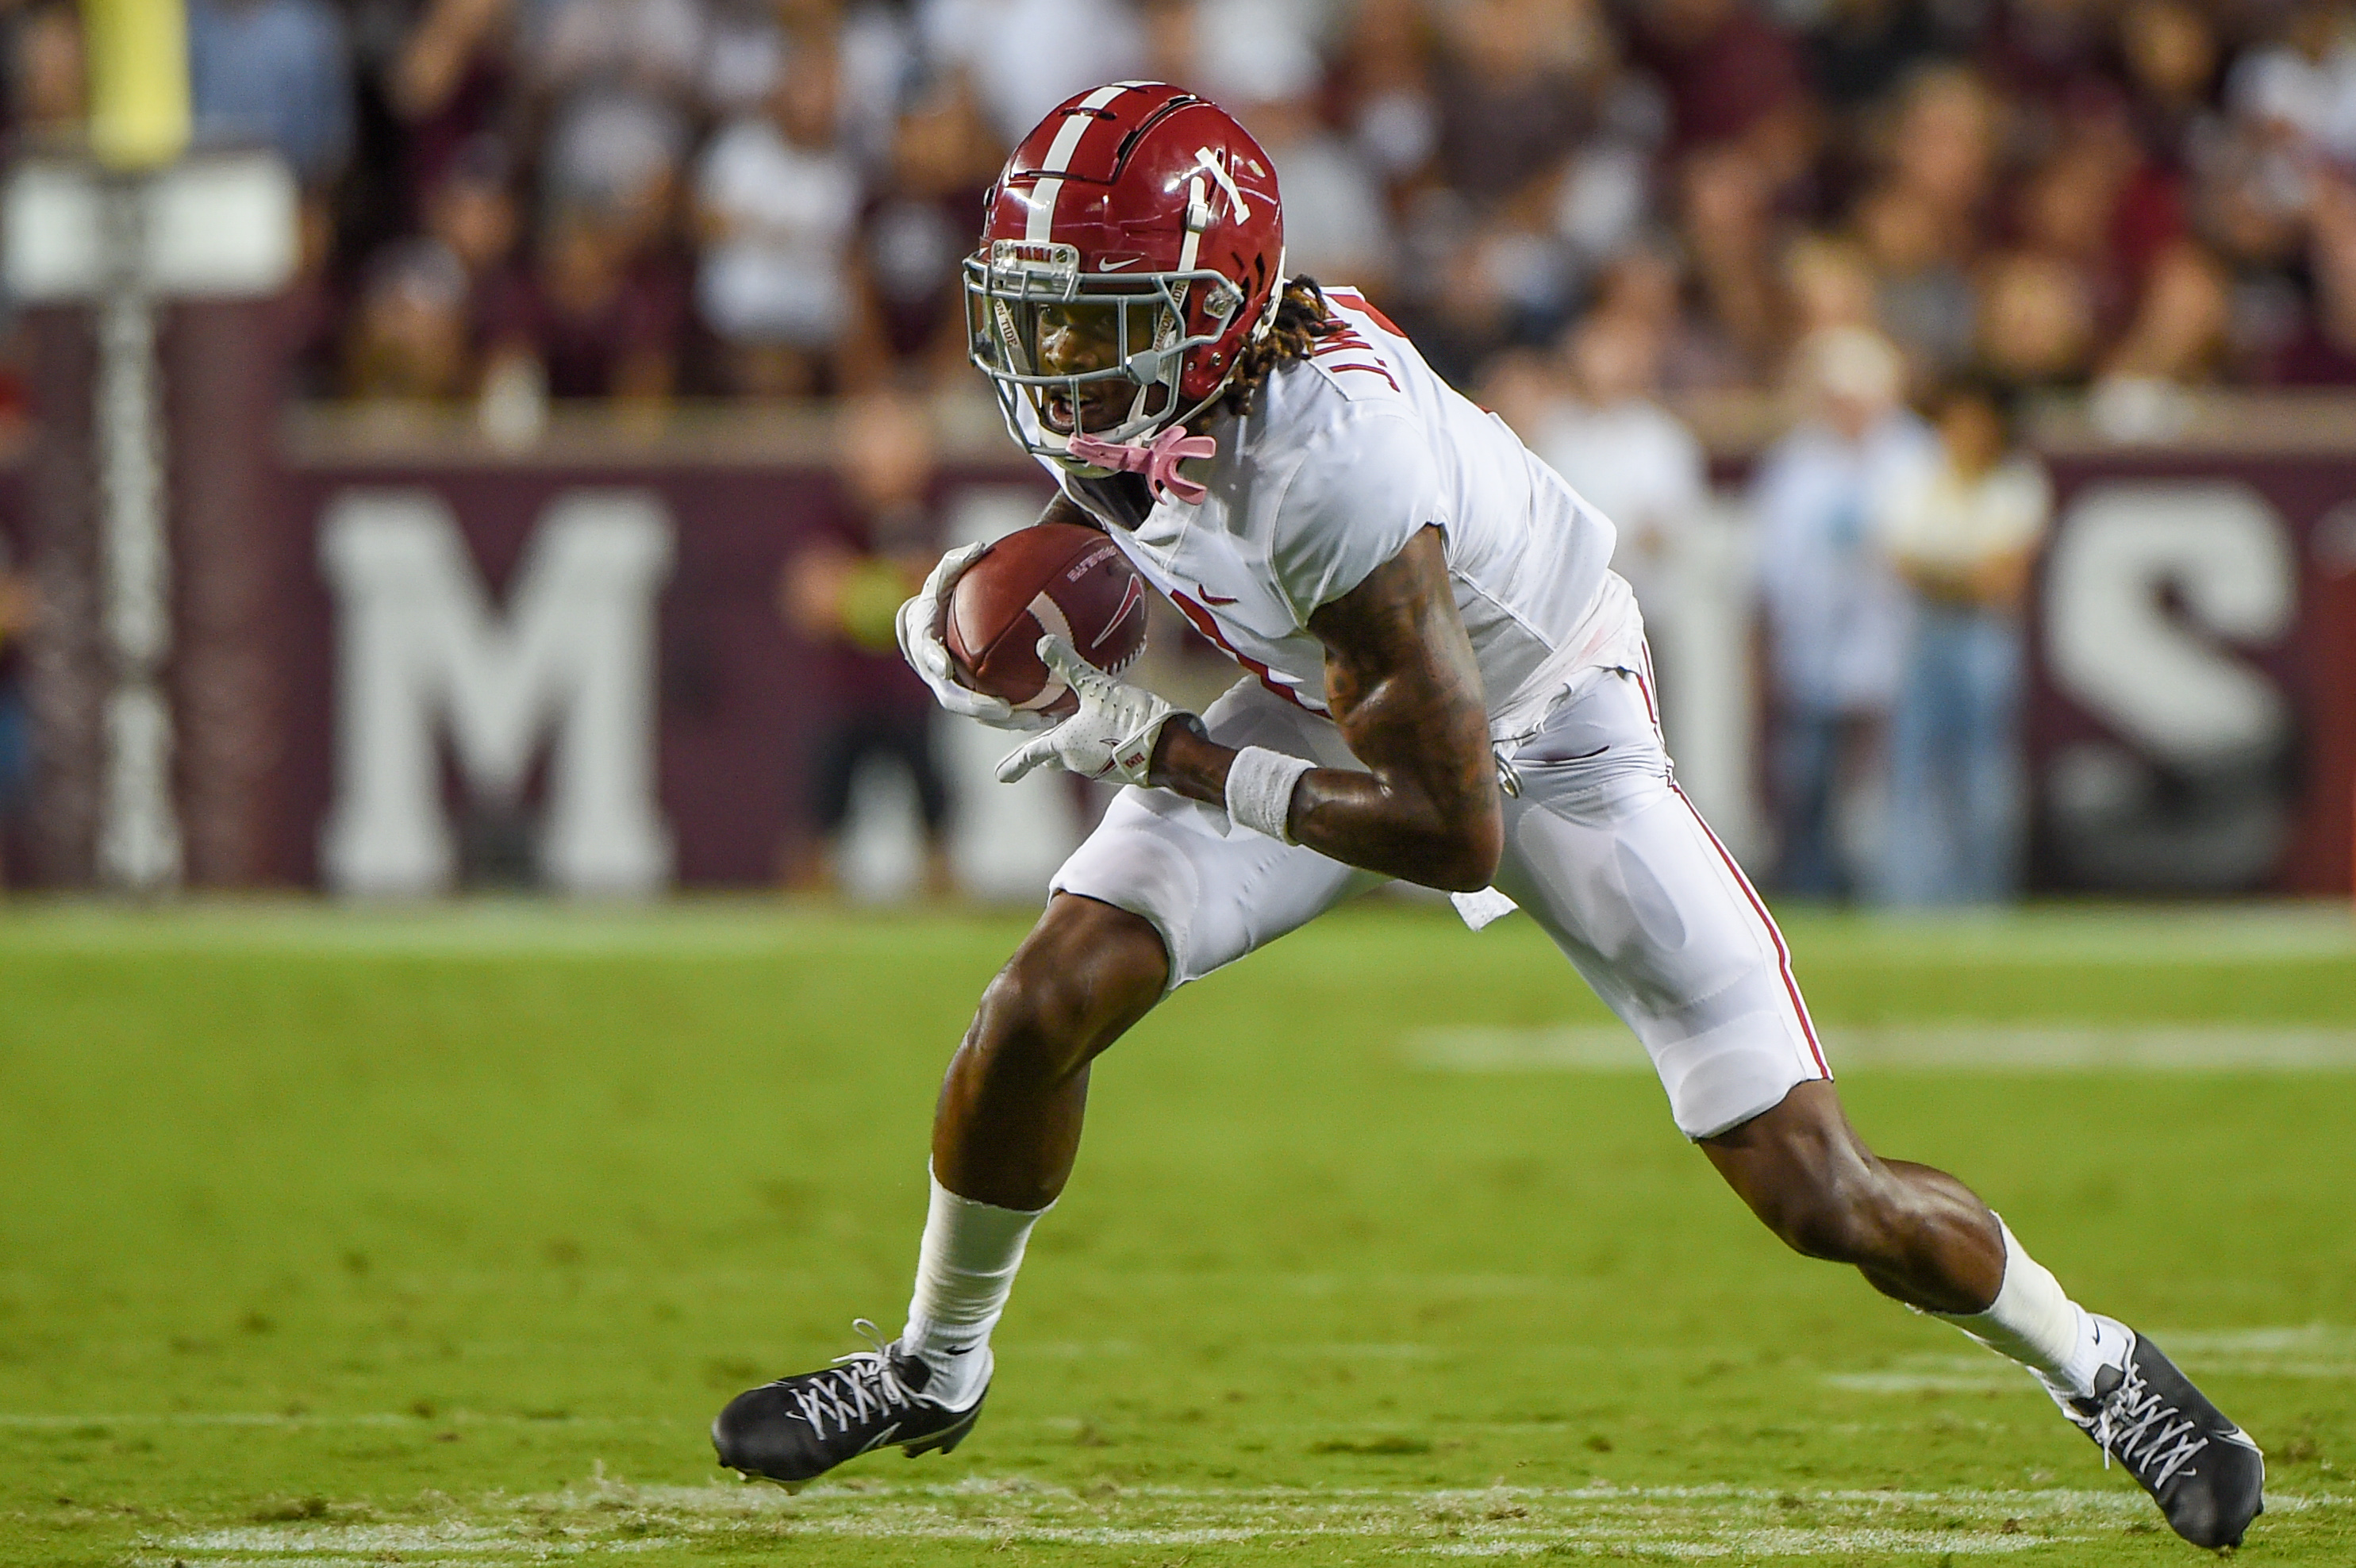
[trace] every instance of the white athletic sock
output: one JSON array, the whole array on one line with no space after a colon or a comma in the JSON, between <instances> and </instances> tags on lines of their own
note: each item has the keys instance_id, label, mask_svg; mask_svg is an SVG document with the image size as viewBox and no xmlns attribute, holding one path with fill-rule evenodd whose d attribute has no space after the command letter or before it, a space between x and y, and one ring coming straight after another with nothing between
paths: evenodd
<instances>
[{"instance_id":1,"label":"white athletic sock","mask_svg":"<svg viewBox=\"0 0 2356 1568\"><path fill-rule=\"evenodd\" d=\"M2116 1333L2104 1334L2096 1318L2071 1299L2050 1271L2029 1256L1999 1217L1998 1221L2006 1250L2006 1267L1998 1295L1989 1308L1978 1314L1935 1314L1991 1349L2028 1367L2051 1386L2077 1395L2090 1394L2097 1369L2124 1351L2123 1340L2115 1347L2109 1341L2121 1338Z\"/></svg>"},{"instance_id":2,"label":"white athletic sock","mask_svg":"<svg viewBox=\"0 0 2356 1568\"><path fill-rule=\"evenodd\" d=\"M934 1370L924 1395L956 1409L970 1402L988 1383L991 1362L987 1341L1005 1306L1033 1226L1046 1210L1019 1211L968 1199L946 1189L936 1178L931 1180L929 1207L907 1323L899 1340L902 1350L920 1356Z\"/></svg>"}]
</instances>

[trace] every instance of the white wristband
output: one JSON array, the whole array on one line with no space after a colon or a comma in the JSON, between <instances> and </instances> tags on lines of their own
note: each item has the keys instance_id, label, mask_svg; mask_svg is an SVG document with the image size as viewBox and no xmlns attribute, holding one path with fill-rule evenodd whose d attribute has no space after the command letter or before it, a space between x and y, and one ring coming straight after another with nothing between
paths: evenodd
<instances>
[{"instance_id":1,"label":"white wristband","mask_svg":"<svg viewBox=\"0 0 2356 1568\"><path fill-rule=\"evenodd\" d=\"M1226 781L1225 800L1231 822L1287 843L1298 843L1290 832L1289 819L1292 794L1301 776L1317 766L1312 762L1261 747L1247 746L1232 759Z\"/></svg>"}]
</instances>

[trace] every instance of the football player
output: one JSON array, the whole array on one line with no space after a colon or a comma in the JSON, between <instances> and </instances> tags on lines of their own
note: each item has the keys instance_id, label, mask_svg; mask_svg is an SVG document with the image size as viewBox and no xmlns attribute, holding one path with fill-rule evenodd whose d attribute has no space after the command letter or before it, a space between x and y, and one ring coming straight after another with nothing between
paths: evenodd
<instances>
[{"instance_id":1,"label":"football player","mask_svg":"<svg viewBox=\"0 0 2356 1568\"><path fill-rule=\"evenodd\" d=\"M1044 916L991 985L948 1069L933 1125L931 1202L905 1330L873 1348L741 1394L713 1424L721 1463L752 1475L798 1482L886 1443L913 1453L954 1448L978 1420L992 1372L990 1342L1033 1226L1065 1187L1080 1136L1090 1061L1167 995L1389 877L1451 891L1475 926L1519 904L1650 1053L1677 1124L1765 1224L1799 1253L1855 1266L1879 1292L1947 1321L2030 1370L2070 1418L2151 1491L2179 1533L2207 1547L2236 1543L2262 1506L2258 1448L2135 1330L2080 1307L1973 1192L1940 1170L1877 1156L1847 1122L1774 921L1676 785L1664 748L1638 607L1608 564L1614 530L1499 422L1443 384L1386 317L1355 294L1285 275L1280 190L1268 155L1221 109L1169 85L1124 82L1068 100L1021 143L994 187L982 246L965 264L974 359L996 387L1011 432L1059 481L1047 518L1102 528L1143 576L1248 673L1198 717L1098 671L1053 638L1041 651L1079 705L1008 756L1002 778L1048 765L1128 786L1055 877ZM958 684L939 633L946 596L979 547L950 553L900 615L902 649L949 710L1010 729L1044 722Z\"/></svg>"}]
</instances>

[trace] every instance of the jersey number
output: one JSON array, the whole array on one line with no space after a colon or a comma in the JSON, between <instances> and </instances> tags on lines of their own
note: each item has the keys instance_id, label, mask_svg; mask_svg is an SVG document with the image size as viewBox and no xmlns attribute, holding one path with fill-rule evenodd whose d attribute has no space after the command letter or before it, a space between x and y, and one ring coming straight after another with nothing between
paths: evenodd
<instances>
[{"instance_id":1,"label":"jersey number","mask_svg":"<svg viewBox=\"0 0 2356 1568\"><path fill-rule=\"evenodd\" d=\"M1336 374L1355 371L1369 371L1380 375L1398 392L1398 384L1388 370L1382 365L1372 345L1354 329L1345 326L1340 332L1318 340L1309 358L1314 360L1323 360L1354 352L1365 354L1366 361L1335 365L1329 368Z\"/></svg>"}]
</instances>

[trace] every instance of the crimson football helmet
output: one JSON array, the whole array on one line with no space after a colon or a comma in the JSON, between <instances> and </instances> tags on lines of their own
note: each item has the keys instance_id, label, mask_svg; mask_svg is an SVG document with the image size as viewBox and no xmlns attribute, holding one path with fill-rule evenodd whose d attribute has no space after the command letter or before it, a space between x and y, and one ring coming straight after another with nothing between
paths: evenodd
<instances>
[{"instance_id":1,"label":"crimson football helmet","mask_svg":"<svg viewBox=\"0 0 2356 1568\"><path fill-rule=\"evenodd\" d=\"M1283 285L1282 207L1272 159L1232 116L1203 98L1163 83L1118 82L1071 98L1051 113L1019 144L991 189L981 246L965 263L970 358L992 381L1012 434L1027 448L1086 474L1106 473L1069 451L1088 384L1125 381L1135 388L1118 424L1085 433L1097 445L1141 442L1194 417L1224 392L1244 348L1271 327ZM1119 360L1108 367L1075 375L1044 374L1038 352L1042 312L1072 305L1118 306Z\"/></svg>"}]
</instances>

